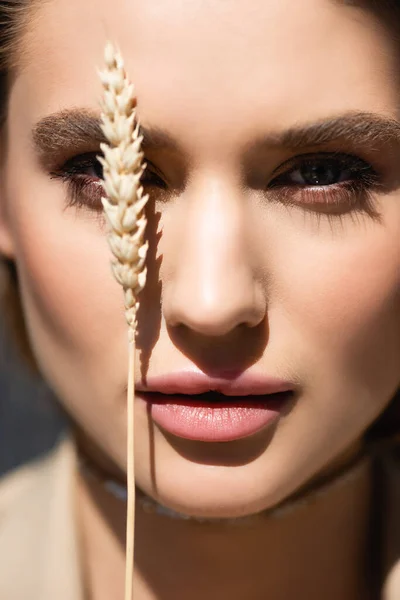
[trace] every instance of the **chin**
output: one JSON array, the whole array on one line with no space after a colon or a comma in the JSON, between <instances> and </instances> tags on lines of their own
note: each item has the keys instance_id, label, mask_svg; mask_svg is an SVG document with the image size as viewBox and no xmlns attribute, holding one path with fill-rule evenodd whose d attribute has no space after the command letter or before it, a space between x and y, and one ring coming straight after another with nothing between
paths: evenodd
<instances>
[{"instance_id":1,"label":"chin","mask_svg":"<svg viewBox=\"0 0 400 600\"><path fill-rule=\"evenodd\" d=\"M152 483L137 481L143 492L165 507L169 509L187 516L202 518L229 519L249 516L260 512L274 505L273 490L264 489L254 482L264 481L260 474L256 477L254 470L248 466L243 466L234 468L196 464L186 464L171 468L159 470L160 475L157 479L157 485L153 487Z\"/></svg>"},{"instance_id":2,"label":"chin","mask_svg":"<svg viewBox=\"0 0 400 600\"><path fill-rule=\"evenodd\" d=\"M155 499L159 503L167 508L183 515L197 518L220 519L230 519L250 516L264 510L264 503L256 500L245 495L239 495L234 496L226 494L223 490L215 490L212 494L208 493L203 493L193 494L194 490L189 491L185 494L179 494L177 490L162 490Z\"/></svg>"},{"instance_id":3,"label":"chin","mask_svg":"<svg viewBox=\"0 0 400 600\"><path fill-rule=\"evenodd\" d=\"M145 436L147 430L138 428L137 444L136 481L139 488L148 496L160 504L175 512L194 517L224 519L244 517L256 514L275 506L284 500L286 496L293 492L290 485L291 475L287 462L273 451L271 442L274 432L274 428L251 438L224 443L209 443L186 440L168 435L154 427L154 437Z\"/></svg>"}]
</instances>

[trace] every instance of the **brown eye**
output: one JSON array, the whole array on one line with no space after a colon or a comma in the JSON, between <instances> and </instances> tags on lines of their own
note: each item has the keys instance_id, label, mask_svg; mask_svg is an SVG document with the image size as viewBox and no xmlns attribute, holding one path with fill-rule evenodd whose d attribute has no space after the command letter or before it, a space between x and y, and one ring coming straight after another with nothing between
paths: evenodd
<instances>
[{"instance_id":1,"label":"brown eye","mask_svg":"<svg viewBox=\"0 0 400 600\"><path fill-rule=\"evenodd\" d=\"M307 163L292 172L289 177L293 183L310 186L328 186L348 180L351 176L351 170L343 168L338 163L332 162L327 162L323 163L319 162L314 162L312 163Z\"/></svg>"},{"instance_id":2,"label":"brown eye","mask_svg":"<svg viewBox=\"0 0 400 600\"><path fill-rule=\"evenodd\" d=\"M300 157L291 162L291 167L273 179L270 185L272 187L282 185L286 186L321 187L325 187L352 181L368 180L370 182L375 175L373 168L367 163L356 157L344 155L334 156L319 155L311 157Z\"/></svg>"},{"instance_id":3,"label":"brown eye","mask_svg":"<svg viewBox=\"0 0 400 600\"><path fill-rule=\"evenodd\" d=\"M79 155L68 160L57 173L54 173L55 176L60 176L64 175L65 177L77 175L89 176L94 178L103 179L103 168L101 164L97 159L98 155L94 153L85 154Z\"/></svg>"},{"instance_id":4,"label":"brown eye","mask_svg":"<svg viewBox=\"0 0 400 600\"><path fill-rule=\"evenodd\" d=\"M377 190L381 182L381 178L371 165L356 156L339 154L320 153L316 155L305 155L297 157L285 163L278 170L278 174L268 183L267 190L274 192L276 199L284 204L331 217L343 215L354 211L364 212L373 217L377 215L374 205L374 196L373 192Z\"/></svg>"},{"instance_id":5,"label":"brown eye","mask_svg":"<svg viewBox=\"0 0 400 600\"><path fill-rule=\"evenodd\" d=\"M97 159L97 155L94 160L89 161L88 166L88 170L87 175L90 176L96 177L100 179L103 179L103 167Z\"/></svg>"},{"instance_id":6,"label":"brown eye","mask_svg":"<svg viewBox=\"0 0 400 600\"><path fill-rule=\"evenodd\" d=\"M49 175L53 179L59 179L67 185L68 197L67 206L75 206L79 207L84 206L94 210L101 211L102 209L101 199L104 193L101 183L103 179L103 168L101 164L98 160L98 154L93 152L75 156L65 162L63 166ZM167 190L167 185L160 176L153 169L153 165L148 163L142 177L142 185L145 187L155 187L163 190Z\"/></svg>"},{"instance_id":7,"label":"brown eye","mask_svg":"<svg viewBox=\"0 0 400 600\"><path fill-rule=\"evenodd\" d=\"M103 178L103 167L97 159L97 154L93 152L85 154L78 155L65 162L63 166L50 174L51 179L58 179L67 185L67 206L75 206L79 207L83 206L98 211L102 210L101 198L104 194L101 182Z\"/></svg>"}]
</instances>

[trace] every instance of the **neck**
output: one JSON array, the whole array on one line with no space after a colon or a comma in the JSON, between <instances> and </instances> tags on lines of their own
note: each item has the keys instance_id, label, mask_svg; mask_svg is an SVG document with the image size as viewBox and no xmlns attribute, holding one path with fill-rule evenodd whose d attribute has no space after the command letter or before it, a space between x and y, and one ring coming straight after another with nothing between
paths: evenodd
<instances>
[{"instance_id":1,"label":"neck","mask_svg":"<svg viewBox=\"0 0 400 600\"><path fill-rule=\"evenodd\" d=\"M370 469L368 461L364 461L338 483L329 485L309 503L303 503L295 510L284 511L276 516L261 515L246 523L228 526L223 523L203 523L168 518L155 512L147 512L139 502L136 512L136 531L135 600L202 600L206 597L234 600L267 598L271 600L282 600L294 597L298 600L353 600L367 597L364 557L366 548L370 505ZM109 494L99 482L79 476L77 490L79 511L83 534L82 541L86 562L84 569L88 592L87 600L123 599L123 591L125 560L124 548L126 505Z\"/></svg>"}]
</instances>

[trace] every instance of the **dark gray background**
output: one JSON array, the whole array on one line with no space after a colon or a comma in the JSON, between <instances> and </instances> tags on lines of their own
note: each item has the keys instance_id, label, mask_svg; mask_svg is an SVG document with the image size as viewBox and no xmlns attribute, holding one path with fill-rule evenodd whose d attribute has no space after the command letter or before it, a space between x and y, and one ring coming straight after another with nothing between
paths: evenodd
<instances>
[{"instance_id":1,"label":"dark gray background","mask_svg":"<svg viewBox=\"0 0 400 600\"><path fill-rule=\"evenodd\" d=\"M64 427L63 417L54 399L44 383L27 369L18 358L16 350L11 342L5 325L6 315L0 315L0 476L21 464L38 456L49 450L57 440Z\"/></svg>"}]
</instances>

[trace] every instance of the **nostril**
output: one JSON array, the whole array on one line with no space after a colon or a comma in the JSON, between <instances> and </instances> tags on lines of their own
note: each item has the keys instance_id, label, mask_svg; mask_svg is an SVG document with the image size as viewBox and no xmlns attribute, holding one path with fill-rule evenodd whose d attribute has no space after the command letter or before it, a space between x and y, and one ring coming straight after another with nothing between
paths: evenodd
<instances>
[{"instance_id":1,"label":"nostril","mask_svg":"<svg viewBox=\"0 0 400 600\"><path fill-rule=\"evenodd\" d=\"M239 329L244 330L257 327L264 320L266 313L265 302L260 298L254 301L244 296L233 298L222 298L218 301L206 302L200 296L189 299L185 302L179 300L168 304L164 304L164 316L168 325L175 328L185 328L207 336L225 336L231 332Z\"/></svg>"},{"instance_id":2,"label":"nostril","mask_svg":"<svg viewBox=\"0 0 400 600\"><path fill-rule=\"evenodd\" d=\"M261 322L263 317L260 318L254 315L249 315L240 319L237 315L224 312L219 314L215 311L211 313L201 313L191 314L187 311L185 315L177 316L168 320L168 325L178 330L189 330L208 337L221 337L226 336L234 330L245 329L252 327L256 327Z\"/></svg>"}]
</instances>

